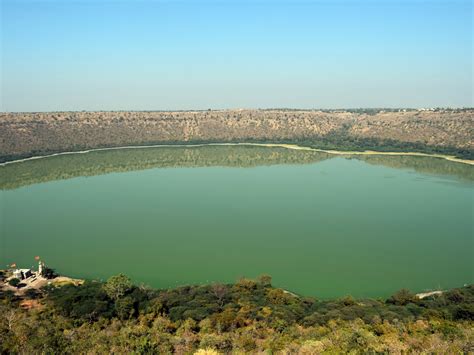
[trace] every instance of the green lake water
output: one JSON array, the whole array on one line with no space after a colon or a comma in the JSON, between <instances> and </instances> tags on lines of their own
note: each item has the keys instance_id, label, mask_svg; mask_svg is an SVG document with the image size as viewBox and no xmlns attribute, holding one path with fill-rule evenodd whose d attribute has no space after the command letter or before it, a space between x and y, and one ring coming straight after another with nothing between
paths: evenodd
<instances>
[{"instance_id":1,"label":"green lake water","mask_svg":"<svg viewBox=\"0 0 474 355\"><path fill-rule=\"evenodd\" d=\"M324 298L351 295L358 297L384 297L403 287L417 292L430 289L457 287L474 282L474 236L473 229L474 167L435 158L383 156L337 157L322 153L258 147L211 147L196 148L165 148L129 149L60 156L0 166L0 268L14 262L23 267L32 266L36 255L62 274L80 278L103 279L121 272L127 274L136 282L159 288L173 287L178 285L234 281L240 277L255 277L263 273L272 275L274 285L302 294Z\"/></svg>"}]
</instances>

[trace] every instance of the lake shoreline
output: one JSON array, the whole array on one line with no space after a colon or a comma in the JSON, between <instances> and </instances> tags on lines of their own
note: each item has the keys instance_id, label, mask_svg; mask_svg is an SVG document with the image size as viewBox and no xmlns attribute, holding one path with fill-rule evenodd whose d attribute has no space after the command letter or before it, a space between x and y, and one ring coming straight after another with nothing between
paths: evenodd
<instances>
[{"instance_id":1,"label":"lake shoreline","mask_svg":"<svg viewBox=\"0 0 474 355\"><path fill-rule=\"evenodd\" d=\"M318 152L336 155L376 155L399 156L415 156L436 158L458 163L474 166L474 160L463 159L457 158L454 156L439 154L432 154L417 152L384 152L367 150L363 151L350 151L328 150L315 148L304 146L300 146L296 144L274 143L258 143L242 142L240 143L209 143L187 144L167 144L145 145L136 145L112 147L97 148L78 151L68 151L13 160L0 163L0 166L4 166L27 161L47 158L64 155L83 154L99 151L121 150L122 149L159 148L163 147L170 148L174 147L183 148L195 148L209 146L250 146L276 148L281 148L297 150L302 150Z\"/></svg>"},{"instance_id":2,"label":"lake shoreline","mask_svg":"<svg viewBox=\"0 0 474 355\"><path fill-rule=\"evenodd\" d=\"M104 283L103 280L93 278L71 277L66 275L58 274L51 278L47 278L41 275L37 272L31 269L27 269L33 272L31 276L22 281L24 284L22 288L18 288L9 284L9 280L13 278L12 269L0 269L0 275L10 275L4 279L0 279L0 291L12 291L18 296L23 297L26 291L33 289L38 291L45 286L51 285L57 287L67 285L81 286L86 282L93 282ZM212 283L207 282L202 284L186 284L170 287L159 288L146 285L149 289L164 291L171 291L187 287L195 288L196 287L211 287L214 285L231 285L234 283L226 283L222 282ZM450 290L463 287L469 287L469 283L462 286L456 287L446 290L429 290L417 291L412 294L414 298L421 300L428 297L438 297ZM306 295L299 294L282 287L274 286L290 297L302 299L305 297L318 297L313 295ZM353 297L350 295L341 295L328 298L321 298L328 301L340 299L346 297ZM377 297L362 297L359 299L374 299Z\"/></svg>"}]
</instances>

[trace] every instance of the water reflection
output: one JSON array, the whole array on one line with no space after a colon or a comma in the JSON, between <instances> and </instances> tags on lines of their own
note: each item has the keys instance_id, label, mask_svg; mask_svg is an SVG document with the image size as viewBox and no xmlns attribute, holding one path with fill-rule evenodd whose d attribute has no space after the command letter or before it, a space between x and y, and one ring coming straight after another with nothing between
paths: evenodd
<instances>
[{"instance_id":1,"label":"water reflection","mask_svg":"<svg viewBox=\"0 0 474 355\"><path fill-rule=\"evenodd\" d=\"M139 148L89 152L84 154L64 155L0 166L0 190L13 189L23 186L55 180L66 179L82 176L89 176L100 175L115 172L125 172L155 168L220 166L227 167L240 167L244 168L269 165L290 164L310 164L337 157L331 154L320 152L270 147L240 146L205 146L188 148L180 147ZM450 162L442 159L434 158L407 156L390 156L376 155L364 156L359 155L348 157L370 163L400 169L412 169L419 173L452 176L463 180L474 181L474 168L468 165Z\"/></svg>"}]
</instances>

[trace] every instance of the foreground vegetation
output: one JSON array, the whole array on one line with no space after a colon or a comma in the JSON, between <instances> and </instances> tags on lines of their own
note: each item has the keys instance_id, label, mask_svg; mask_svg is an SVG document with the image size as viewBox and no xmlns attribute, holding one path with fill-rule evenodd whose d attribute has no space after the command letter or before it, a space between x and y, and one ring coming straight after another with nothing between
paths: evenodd
<instances>
[{"instance_id":1,"label":"foreground vegetation","mask_svg":"<svg viewBox=\"0 0 474 355\"><path fill-rule=\"evenodd\" d=\"M243 279L228 285L189 286L168 290L157 290L134 286L125 275L117 275L104 282L88 281L79 286L69 285L58 287L49 286L37 292L29 292L21 298L8 291L2 291L0 299L0 352L5 353L178 353L183 354L206 350L210 353L251 352L315 354L319 353L414 352L459 353L474 351L474 286L469 286L421 299L403 289L385 301L368 299L358 300L348 297L336 300L321 300L298 296L271 286L271 278L264 275L257 280Z\"/></svg>"}]
</instances>

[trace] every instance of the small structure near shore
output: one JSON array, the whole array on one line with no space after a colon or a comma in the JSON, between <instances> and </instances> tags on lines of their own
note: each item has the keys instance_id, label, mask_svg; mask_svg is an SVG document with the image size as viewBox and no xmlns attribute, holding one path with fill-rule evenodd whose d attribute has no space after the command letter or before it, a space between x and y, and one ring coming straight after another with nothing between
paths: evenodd
<instances>
[{"instance_id":1,"label":"small structure near shore","mask_svg":"<svg viewBox=\"0 0 474 355\"><path fill-rule=\"evenodd\" d=\"M33 276L34 273L35 272L30 269L17 269L13 270L13 278L16 278L20 280L24 280L29 278L29 277Z\"/></svg>"},{"instance_id":2,"label":"small structure near shore","mask_svg":"<svg viewBox=\"0 0 474 355\"><path fill-rule=\"evenodd\" d=\"M23 268L24 269L17 268L12 271L12 278L16 278L20 280L21 281L25 280L31 277L34 277L45 276L44 273L46 269L45 265L43 261L39 261L38 264L38 271L34 271L33 269L29 269Z\"/></svg>"},{"instance_id":3,"label":"small structure near shore","mask_svg":"<svg viewBox=\"0 0 474 355\"><path fill-rule=\"evenodd\" d=\"M10 269L4 270L0 270L0 290L4 290L13 291L18 296L23 296L29 289L38 290L47 285L61 285L71 283L75 285L83 284L83 280L75 279L59 275L52 269L46 266L44 262L40 260L38 256L34 258L38 261L38 270L22 268L17 268L15 264L11 264Z\"/></svg>"},{"instance_id":4,"label":"small structure near shore","mask_svg":"<svg viewBox=\"0 0 474 355\"><path fill-rule=\"evenodd\" d=\"M45 265L44 262L39 260L39 257L37 257L38 263L38 272L30 268L16 268L8 271L9 275L4 281L4 285L0 285L0 288L5 288L19 292L25 291L30 288L38 288L43 286L48 283L48 275L44 275L48 269ZM10 265L16 267L16 264Z\"/></svg>"}]
</instances>

